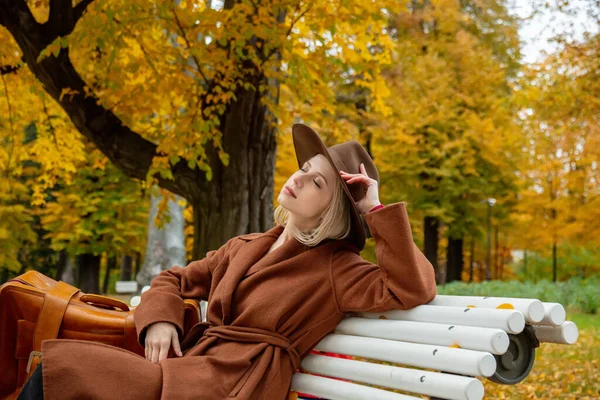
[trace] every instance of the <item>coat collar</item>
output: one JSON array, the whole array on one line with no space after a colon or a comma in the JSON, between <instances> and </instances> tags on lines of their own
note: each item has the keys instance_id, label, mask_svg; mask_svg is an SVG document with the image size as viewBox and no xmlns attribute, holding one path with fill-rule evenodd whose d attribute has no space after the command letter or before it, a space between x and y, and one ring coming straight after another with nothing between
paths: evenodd
<instances>
[{"instance_id":1,"label":"coat collar","mask_svg":"<svg viewBox=\"0 0 600 400\"><path fill-rule=\"evenodd\" d=\"M280 235L283 232L284 228L282 225L276 225L276 226L270 229L263 233L257 232L259 233L252 233L240 235L239 234L238 238L246 241L252 241L258 238L265 237L275 237L275 241Z\"/></svg>"}]
</instances>

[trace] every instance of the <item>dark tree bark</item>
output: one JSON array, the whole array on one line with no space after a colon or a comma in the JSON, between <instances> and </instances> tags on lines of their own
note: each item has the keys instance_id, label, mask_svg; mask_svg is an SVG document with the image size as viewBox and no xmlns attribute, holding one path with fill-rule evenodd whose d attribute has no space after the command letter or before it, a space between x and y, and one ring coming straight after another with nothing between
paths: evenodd
<instances>
[{"instance_id":1,"label":"dark tree bark","mask_svg":"<svg viewBox=\"0 0 600 400\"><path fill-rule=\"evenodd\" d=\"M447 251L446 278L446 283L453 281L462 281L463 257L463 239L459 238L455 239L449 236L448 241Z\"/></svg>"},{"instance_id":2,"label":"dark tree bark","mask_svg":"<svg viewBox=\"0 0 600 400\"><path fill-rule=\"evenodd\" d=\"M117 257L113 256L107 259L106 273L105 274L102 287L102 293L106 294L107 292L108 294L108 286L109 284L111 271L116 267L116 258Z\"/></svg>"},{"instance_id":3,"label":"dark tree bark","mask_svg":"<svg viewBox=\"0 0 600 400\"><path fill-rule=\"evenodd\" d=\"M130 281L132 276L132 268L133 260L131 256L127 255L123 255L121 259L120 280L123 281Z\"/></svg>"},{"instance_id":4,"label":"dark tree bark","mask_svg":"<svg viewBox=\"0 0 600 400\"><path fill-rule=\"evenodd\" d=\"M470 252L469 261L469 282L473 282L474 270L473 272L474 267L475 257L475 240L474 236L471 236Z\"/></svg>"},{"instance_id":5,"label":"dark tree bark","mask_svg":"<svg viewBox=\"0 0 600 400\"><path fill-rule=\"evenodd\" d=\"M141 253L137 252L135 252L133 260L133 265L132 276L136 276L139 271L139 269L141 261Z\"/></svg>"},{"instance_id":6,"label":"dark tree bark","mask_svg":"<svg viewBox=\"0 0 600 400\"><path fill-rule=\"evenodd\" d=\"M78 270L79 270L77 287L84 293L90 293L99 294L99 279L100 263L101 259L100 255L95 255L88 253L80 254L77 258Z\"/></svg>"},{"instance_id":7,"label":"dark tree bark","mask_svg":"<svg viewBox=\"0 0 600 400\"><path fill-rule=\"evenodd\" d=\"M552 281L555 282L557 281L557 235L556 231L555 224L557 217L557 211L556 207L551 207L551 218L553 223L553 227L552 254ZM549 186L550 198L553 203L556 198L556 194L554 190L554 177L555 175L554 172L550 175L549 182Z\"/></svg>"},{"instance_id":8,"label":"dark tree bark","mask_svg":"<svg viewBox=\"0 0 600 400\"><path fill-rule=\"evenodd\" d=\"M198 168L190 169L184 159L171 168L174 180L157 177L160 186L182 196L194 205L194 259L203 258L208 250L217 248L230 238L243 233L263 231L271 227L272 221L276 140L276 129L265 122L269 111L260 102L261 94L239 88L235 94L237 101L231 104L221 117L222 145L231 158L228 168L222 165L213 146L207 144L206 151L214 175L210 183ZM59 36L69 35L91 0L83 0L75 8L67 0L51 0L50 5L50 19L42 25L35 20L24 0L0 0L0 24L8 29L21 49L24 61L46 90L61 106L79 131L110 159L112 163L132 178L145 179L157 146L130 129L112 112L99 105L95 96L84 96L84 82L69 59L69 49L63 48L56 57L48 56L38 63L36 61L41 51ZM259 83L278 86L278 82L269 82L255 70L247 76L257 88ZM60 99L61 91L66 88L80 93ZM211 88L219 88L219 82L209 82ZM226 1L225 8L232 7L234 1ZM276 51L265 55L266 58L278 55ZM246 71L252 66L244 65ZM284 20L281 14L277 20Z\"/></svg>"},{"instance_id":9,"label":"dark tree bark","mask_svg":"<svg viewBox=\"0 0 600 400\"><path fill-rule=\"evenodd\" d=\"M502 247L500 262L500 266L499 279L502 280L503 278L504 267L505 261L505 256L506 248L507 247L503 246Z\"/></svg>"},{"instance_id":10,"label":"dark tree bark","mask_svg":"<svg viewBox=\"0 0 600 400\"><path fill-rule=\"evenodd\" d=\"M437 257L438 253L438 239L439 223L439 219L435 217L426 216L424 219L424 254L431 263L433 265L434 271L438 271ZM440 279L438 275L436 272L436 278Z\"/></svg>"},{"instance_id":11,"label":"dark tree bark","mask_svg":"<svg viewBox=\"0 0 600 400\"><path fill-rule=\"evenodd\" d=\"M495 271L495 279L500 279L500 274L499 253L499 233L498 226L497 224L494 228L495 254L495 259L494 263Z\"/></svg>"},{"instance_id":12,"label":"dark tree bark","mask_svg":"<svg viewBox=\"0 0 600 400\"><path fill-rule=\"evenodd\" d=\"M55 280L59 281L63 279L62 278L65 268L65 266L67 262L67 253L65 249L61 250L59 255L59 259L56 265L56 271Z\"/></svg>"}]
</instances>

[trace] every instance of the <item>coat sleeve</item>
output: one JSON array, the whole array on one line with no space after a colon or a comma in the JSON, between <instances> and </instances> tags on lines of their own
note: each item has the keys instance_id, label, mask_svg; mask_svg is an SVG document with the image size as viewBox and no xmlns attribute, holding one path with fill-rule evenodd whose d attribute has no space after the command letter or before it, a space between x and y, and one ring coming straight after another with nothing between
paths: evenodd
<instances>
[{"instance_id":1,"label":"coat sleeve","mask_svg":"<svg viewBox=\"0 0 600 400\"><path fill-rule=\"evenodd\" d=\"M376 244L376 253L378 264L374 264L362 258L359 253L345 249L332 255L331 264L331 275L335 298L341 312L381 312L393 309L407 309L430 302L437 294L434 271L432 265L416 245L413 239L405 201L388 205L383 208L368 213L364 216Z\"/></svg>"},{"instance_id":2,"label":"coat sleeve","mask_svg":"<svg viewBox=\"0 0 600 400\"><path fill-rule=\"evenodd\" d=\"M134 311L134 318L139 342L144 348L145 344L145 337L148 326L157 322L169 322L176 325L180 341L183 333L184 313L184 299L192 298L198 300L207 300L210 292L213 272L224 258L235 238L234 237L217 250L207 252L206 257L201 260L191 262L185 267L176 266L163 271L152 280L149 290L142 294L140 303Z\"/></svg>"}]
</instances>

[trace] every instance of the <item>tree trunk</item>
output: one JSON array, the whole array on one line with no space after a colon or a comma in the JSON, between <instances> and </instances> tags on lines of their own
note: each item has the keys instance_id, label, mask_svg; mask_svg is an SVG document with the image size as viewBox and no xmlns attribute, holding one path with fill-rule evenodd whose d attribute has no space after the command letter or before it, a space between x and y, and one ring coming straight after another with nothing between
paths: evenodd
<instances>
[{"instance_id":1,"label":"tree trunk","mask_svg":"<svg viewBox=\"0 0 600 400\"><path fill-rule=\"evenodd\" d=\"M62 280L62 276L67 262L67 258L68 256L66 250L62 249L59 254L59 258L56 265L56 269L55 280L59 281Z\"/></svg>"},{"instance_id":2,"label":"tree trunk","mask_svg":"<svg viewBox=\"0 0 600 400\"><path fill-rule=\"evenodd\" d=\"M504 246L502 246L501 256L500 263L500 272L499 279L501 280L503 279L503 275L505 260L506 247Z\"/></svg>"},{"instance_id":3,"label":"tree trunk","mask_svg":"<svg viewBox=\"0 0 600 400\"><path fill-rule=\"evenodd\" d=\"M557 209L553 206L551 209L552 229L553 233L552 234L553 239L552 242L552 281L555 282L557 281L557 235L556 231ZM550 199L553 204L557 196L554 190L554 178L556 175L555 171L552 171L549 180L549 187Z\"/></svg>"},{"instance_id":4,"label":"tree trunk","mask_svg":"<svg viewBox=\"0 0 600 400\"><path fill-rule=\"evenodd\" d=\"M206 188L199 200L194 202L194 247L192 256L194 260L202 259L209 250L217 249L229 239L245 232L263 232L272 227L273 215L274 175L276 152L276 129L269 126L265 118L268 112L264 106L259 104L260 98L255 92L243 91L237 95L238 101L233 105L221 124L224 134L224 145L230 155L230 166L224 167L216 157L212 160L213 178L210 186Z\"/></svg>"},{"instance_id":5,"label":"tree trunk","mask_svg":"<svg viewBox=\"0 0 600 400\"><path fill-rule=\"evenodd\" d=\"M498 226L497 224L494 228L495 230L494 234L495 238L495 260L494 264L495 268L495 279L500 279L500 275L499 254L499 233Z\"/></svg>"},{"instance_id":6,"label":"tree trunk","mask_svg":"<svg viewBox=\"0 0 600 400\"><path fill-rule=\"evenodd\" d=\"M424 219L424 254L431 263L436 273L436 279L437 283L440 283L441 278L439 275L437 260L438 248L438 242L439 220L437 217L426 216Z\"/></svg>"},{"instance_id":7,"label":"tree trunk","mask_svg":"<svg viewBox=\"0 0 600 400\"><path fill-rule=\"evenodd\" d=\"M553 282L557 282L557 241L556 236L553 237L552 252L552 270L553 276L552 278Z\"/></svg>"},{"instance_id":8,"label":"tree trunk","mask_svg":"<svg viewBox=\"0 0 600 400\"><path fill-rule=\"evenodd\" d=\"M120 280L121 281L129 281L131 280L132 272L132 264L133 260L131 256L127 255L123 255L121 259Z\"/></svg>"},{"instance_id":9,"label":"tree trunk","mask_svg":"<svg viewBox=\"0 0 600 400\"><path fill-rule=\"evenodd\" d=\"M456 239L449 237L448 239L447 254L446 283L453 281L462 281L463 257L463 239L461 238Z\"/></svg>"},{"instance_id":10,"label":"tree trunk","mask_svg":"<svg viewBox=\"0 0 600 400\"><path fill-rule=\"evenodd\" d=\"M486 260L486 280L491 281L491 273L492 269L491 262L491 219L492 211L490 203L488 201L487 210L487 234L486 247L487 251Z\"/></svg>"},{"instance_id":11,"label":"tree trunk","mask_svg":"<svg viewBox=\"0 0 600 400\"><path fill-rule=\"evenodd\" d=\"M90 293L99 294L99 276L101 256L88 253L78 255L78 263L79 277L77 286L83 293Z\"/></svg>"},{"instance_id":12,"label":"tree trunk","mask_svg":"<svg viewBox=\"0 0 600 400\"><path fill-rule=\"evenodd\" d=\"M142 261L141 253L139 252L135 252L134 256L133 265L132 275L134 278L138 274L140 269L140 265Z\"/></svg>"},{"instance_id":13,"label":"tree trunk","mask_svg":"<svg viewBox=\"0 0 600 400\"><path fill-rule=\"evenodd\" d=\"M473 282L473 278L474 270L473 272L474 267L475 257L475 237L471 236L470 256L469 259L469 282Z\"/></svg>"},{"instance_id":14,"label":"tree trunk","mask_svg":"<svg viewBox=\"0 0 600 400\"><path fill-rule=\"evenodd\" d=\"M106 294L107 292L108 294L108 288L110 280L111 271L116 267L116 256L112 256L107 259L106 274L105 272L104 279L102 289L102 293Z\"/></svg>"}]
</instances>

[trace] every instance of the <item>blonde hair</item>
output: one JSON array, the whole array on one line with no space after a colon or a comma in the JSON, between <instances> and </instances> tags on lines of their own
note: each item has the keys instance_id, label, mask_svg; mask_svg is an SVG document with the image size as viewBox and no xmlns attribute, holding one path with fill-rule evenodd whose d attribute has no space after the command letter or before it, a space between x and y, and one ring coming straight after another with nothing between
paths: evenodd
<instances>
[{"instance_id":1,"label":"blonde hair","mask_svg":"<svg viewBox=\"0 0 600 400\"><path fill-rule=\"evenodd\" d=\"M336 179L337 183L335 186L332 200L319 219L319 224L314 228L308 231L303 231L290 224L290 233L301 243L310 247L315 246L325 239L343 239L349 236L351 231L350 200L344 191L342 182ZM276 225L281 225L286 226L289 218L289 211L279 204L274 211L274 220Z\"/></svg>"}]
</instances>

